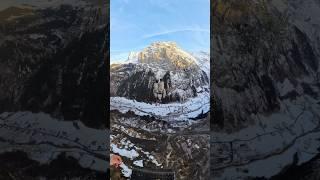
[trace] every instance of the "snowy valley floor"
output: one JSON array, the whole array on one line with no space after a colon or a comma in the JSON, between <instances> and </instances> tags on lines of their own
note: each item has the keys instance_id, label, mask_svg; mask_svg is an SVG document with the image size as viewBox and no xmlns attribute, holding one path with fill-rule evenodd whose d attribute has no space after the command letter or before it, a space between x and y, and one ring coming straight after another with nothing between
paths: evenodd
<instances>
[{"instance_id":1,"label":"snowy valley floor","mask_svg":"<svg viewBox=\"0 0 320 180\"><path fill-rule=\"evenodd\" d=\"M182 103L155 104L154 102L153 104L142 102L138 102L134 100L123 97L110 97L110 110L116 110L122 113L126 113L130 111L139 116L150 116L160 120L165 121L172 123L176 123L178 127L180 123L184 127L197 122L196 120L191 120L197 118L201 114L206 113L210 111L210 93L205 91L198 93L197 97L191 98Z\"/></svg>"},{"instance_id":2,"label":"snowy valley floor","mask_svg":"<svg viewBox=\"0 0 320 180\"><path fill-rule=\"evenodd\" d=\"M182 133L167 133L156 128L151 131L146 128L142 129L139 127L129 127L124 123L121 122L122 118L118 118L124 115L118 112L112 112L111 117L111 145L110 152L121 156L123 160L123 164L121 168L122 173L126 178L130 178L134 169L139 171L139 168L150 173L160 174L164 169L173 171L178 179L197 179L200 177L208 180L209 176L210 153L209 148L209 132L199 131L199 133L193 133L185 131ZM137 120L137 117L133 118L126 117L127 120L133 122Z\"/></svg>"},{"instance_id":3,"label":"snowy valley floor","mask_svg":"<svg viewBox=\"0 0 320 180\"><path fill-rule=\"evenodd\" d=\"M60 121L51 117L50 115L42 113L20 112L13 113L4 113L0 114L0 154L11 152L24 152L30 160L37 162L40 165L47 165L58 158L62 154L75 160L83 168L97 172L106 173L109 165L109 158L107 155L109 151L109 145L106 137L109 135L109 131L89 128L85 126L79 121Z\"/></svg>"},{"instance_id":4,"label":"snowy valley floor","mask_svg":"<svg viewBox=\"0 0 320 180\"><path fill-rule=\"evenodd\" d=\"M319 154L320 142L320 106L315 100L306 96L293 101L283 101L281 111L272 115L264 116L260 115L255 117L257 124L242 130L236 133L230 134L211 132L211 172L216 179L243 179L257 177L261 177L270 178L279 173L293 163L297 163L293 165L299 165L309 160Z\"/></svg>"},{"instance_id":5,"label":"snowy valley floor","mask_svg":"<svg viewBox=\"0 0 320 180\"><path fill-rule=\"evenodd\" d=\"M111 97L110 103L111 109L110 119L111 125L111 130L110 153L119 155L123 158L123 163L120 167L124 179L130 179L133 171L139 171L140 174L147 173L161 174L163 170L172 171L177 179L209 179L210 151L209 141L210 137L209 120L206 116L210 108L209 103L209 93L203 91L195 98L191 98L183 103L155 104L150 104L127 99L122 97Z\"/></svg>"}]
</instances>

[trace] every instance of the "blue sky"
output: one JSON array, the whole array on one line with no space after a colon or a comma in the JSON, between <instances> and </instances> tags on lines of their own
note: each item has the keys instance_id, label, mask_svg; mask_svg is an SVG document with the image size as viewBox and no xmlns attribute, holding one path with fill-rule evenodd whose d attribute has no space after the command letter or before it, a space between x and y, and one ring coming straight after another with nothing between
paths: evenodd
<instances>
[{"instance_id":1,"label":"blue sky","mask_svg":"<svg viewBox=\"0 0 320 180\"><path fill-rule=\"evenodd\" d=\"M115 59L115 57L122 56L131 51L138 51L155 41L175 41L184 49L188 51L199 51L201 50L208 51L210 47L210 0L111 0L110 11L110 17L111 23L110 27L111 31L110 41L111 59Z\"/></svg>"}]
</instances>

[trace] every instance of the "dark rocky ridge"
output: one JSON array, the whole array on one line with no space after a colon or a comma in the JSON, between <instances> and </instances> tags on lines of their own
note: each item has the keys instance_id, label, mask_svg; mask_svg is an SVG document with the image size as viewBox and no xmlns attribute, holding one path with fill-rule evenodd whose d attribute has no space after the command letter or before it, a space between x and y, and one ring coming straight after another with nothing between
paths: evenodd
<instances>
[{"instance_id":1,"label":"dark rocky ridge","mask_svg":"<svg viewBox=\"0 0 320 180\"><path fill-rule=\"evenodd\" d=\"M294 98L303 94L307 94L314 97L319 95L319 89L316 85L318 81L316 77L318 73L319 57L316 53L314 46L303 30L290 23L290 13L288 8L281 12L269 2L265 1L257 1L257 4L247 0L235 1L231 0L223 1L218 0L212 3L212 36L211 62L212 76L213 102L216 106L212 123L213 127L219 126L231 131L241 129L249 124L254 123L250 116L252 114L270 114L280 110L281 101ZM282 95L284 88L279 86L287 80L296 88ZM304 82L303 78L310 78L309 82ZM304 87L302 91L298 91L299 87ZM317 90L311 91L316 88Z\"/></svg>"},{"instance_id":2,"label":"dark rocky ridge","mask_svg":"<svg viewBox=\"0 0 320 180\"><path fill-rule=\"evenodd\" d=\"M0 28L0 36L5 38L1 39L0 50L1 55L0 60L0 112L13 111L21 111L44 112L48 113L55 117L66 120L80 120L90 127L104 127L109 125L106 121L107 91L107 63L108 55L107 51L108 25L106 14L106 7L102 6L93 6L89 9L81 6L62 5L54 8L38 9L32 9L32 15L24 16L11 21L5 20L1 21ZM15 14L18 8L12 8L6 11L11 11Z\"/></svg>"}]
</instances>

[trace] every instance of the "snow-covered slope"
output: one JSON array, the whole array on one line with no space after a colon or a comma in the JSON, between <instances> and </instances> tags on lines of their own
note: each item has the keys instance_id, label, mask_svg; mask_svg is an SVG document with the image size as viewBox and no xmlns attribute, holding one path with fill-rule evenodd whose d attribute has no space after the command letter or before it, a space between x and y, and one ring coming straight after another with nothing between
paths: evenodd
<instances>
[{"instance_id":1,"label":"snow-covered slope","mask_svg":"<svg viewBox=\"0 0 320 180\"><path fill-rule=\"evenodd\" d=\"M155 103L151 104L142 102L138 102L134 100L127 99L123 97L111 97L110 102L110 110L117 110L122 113L126 113L130 111L134 112L135 114L140 116L144 116L148 115L152 117L155 117L162 120L174 122L175 121L192 121L192 119L197 118L201 114L206 113L210 111L210 106L209 97L210 93L208 92L209 88L205 89L199 89L200 92L197 97L188 99L186 102L180 103L157 104Z\"/></svg>"},{"instance_id":2,"label":"snow-covered slope","mask_svg":"<svg viewBox=\"0 0 320 180\"><path fill-rule=\"evenodd\" d=\"M210 79L210 53L202 51L198 52L194 52L190 54L195 57L196 61L195 59L196 64L200 67L201 70L205 72L208 76Z\"/></svg>"},{"instance_id":3,"label":"snow-covered slope","mask_svg":"<svg viewBox=\"0 0 320 180\"><path fill-rule=\"evenodd\" d=\"M48 114L43 113L21 112L5 112L0 114L0 129L1 127L0 135L1 139L0 144L0 153L15 151L22 151L27 153L30 158L42 164L48 164L62 153L66 153L69 156L73 157L78 160L79 164L83 167L103 172L106 171L109 164L107 160L107 154L109 150L109 143L105 138L110 134L105 130L99 130L86 127L80 121L66 122L53 118Z\"/></svg>"}]
</instances>

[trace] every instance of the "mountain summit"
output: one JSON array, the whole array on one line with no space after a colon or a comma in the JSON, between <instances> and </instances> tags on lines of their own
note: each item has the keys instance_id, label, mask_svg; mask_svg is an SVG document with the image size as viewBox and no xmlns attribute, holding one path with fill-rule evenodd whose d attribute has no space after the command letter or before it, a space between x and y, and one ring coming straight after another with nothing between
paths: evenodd
<instances>
[{"instance_id":1,"label":"mountain summit","mask_svg":"<svg viewBox=\"0 0 320 180\"><path fill-rule=\"evenodd\" d=\"M138 62L141 63L157 63L170 65L171 67L181 69L187 68L195 65L196 63L196 59L191 55L183 50L174 42L154 42L149 46L142 50L138 55Z\"/></svg>"}]
</instances>

